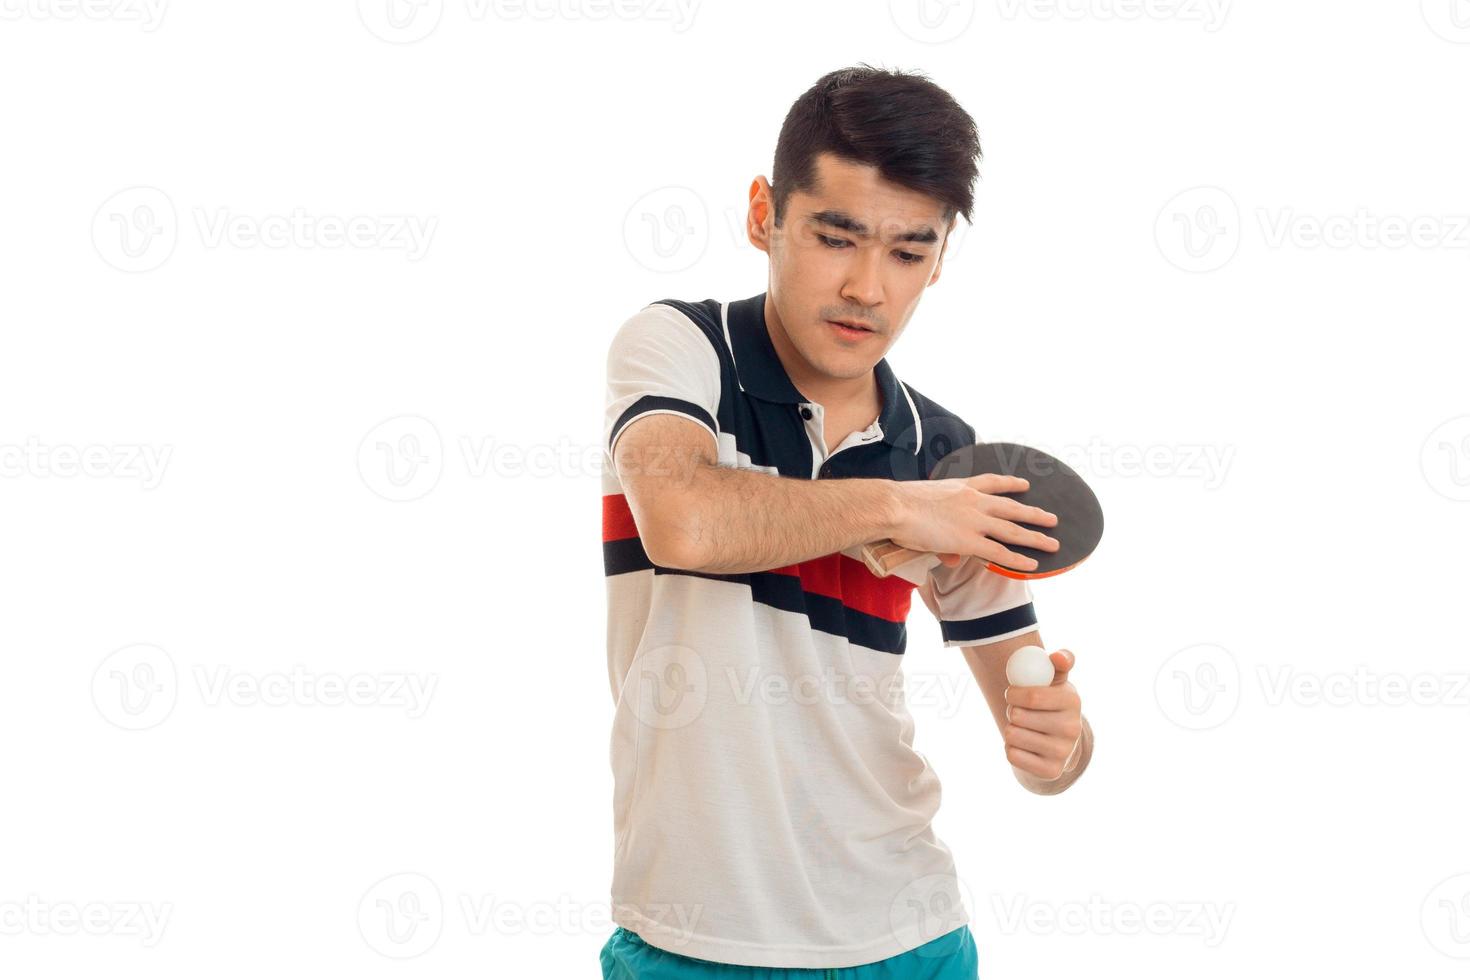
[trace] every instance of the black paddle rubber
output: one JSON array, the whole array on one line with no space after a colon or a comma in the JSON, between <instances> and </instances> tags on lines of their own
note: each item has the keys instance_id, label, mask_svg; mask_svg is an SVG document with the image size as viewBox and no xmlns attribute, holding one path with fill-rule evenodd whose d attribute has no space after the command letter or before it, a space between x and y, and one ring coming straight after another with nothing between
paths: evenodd
<instances>
[{"instance_id":1,"label":"black paddle rubber","mask_svg":"<svg viewBox=\"0 0 1470 980\"><path fill-rule=\"evenodd\" d=\"M1010 551L1035 559L1039 563L1035 570L1021 571L989 562L991 569L1011 578L1036 579L1062 573L1074 567L1092 554L1101 539L1104 523L1100 505L1094 493L1071 467L1041 450L1010 443L983 443L959 447L941 459L930 474L929 479L963 478L985 474L997 474L1022 477L1030 482L1026 492L1003 494L1024 504L1037 507L1055 514L1059 520L1054 528L1017 522L1020 526L1039 531L1059 541L1059 550L1052 552L1001 542Z\"/></svg>"}]
</instances>

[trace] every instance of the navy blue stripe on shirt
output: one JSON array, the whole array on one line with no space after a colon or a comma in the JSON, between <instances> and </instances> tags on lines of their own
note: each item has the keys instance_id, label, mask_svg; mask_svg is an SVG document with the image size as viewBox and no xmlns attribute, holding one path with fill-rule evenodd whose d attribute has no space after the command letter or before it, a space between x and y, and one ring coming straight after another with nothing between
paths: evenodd
<instances>
[{"instance_id":1,"label":"navy blue stripe on shirt","mask_svg":"<svg viewBox=\"0 0 1470 980\"><path fill-rule=\"evenodd\" d=\"M781 609L807 615L812 628L846 638L851 642L888 653L903 654L906 643L906 625L901 622L891 622L845 605L841 600L804 590L797 576L759 571L749 575L753 600Z\"/></svg>"},{"instance_id":2,"label":"navy blue stripe on shirt","mask_svg":"<svg viewBox=\"0 0 1470 980\"><path fill-rule=\"evenodd\" d=\"M717 574L656 566L648 559L640 539L634 538L603 542L604 572L608 576L651 569L657 574L681 575L748 585L752 600L781 610L805 615L814 629L846 638L849 642L892 654L904 654L906 646L906 623L887 620L845 605L841 600L804 590L797 576L772 572Z\"/></svg>"},{"instance_id":3,"label":"navy blue stripe on shirt","mask_svg":"<svg viewBox=\"0 0 1470 980\"><path fill-rule=\"evenodd\" d=\"M671 411L688 416L702 423L713 432L718 431L714 418L702 407L686 400L666 396L646 395L637 400L618 418L609 436L609 450L615 442L618 434L628 422L641 415L654 411Z\"/></svg>"},{"instance_id":4,"label":"navy blue stripe on shirt","mask_svg":"<svg viewBox=\"0 0 1470 980\"><path fill-rule=\"evenodd\" d=\"M944 641L982 642L990 638L1013 632L1038 623L1033 604L1029 602L1017 607L974 619L958 621L941 621L941 632Z\"/></svg>"}]
</instances>

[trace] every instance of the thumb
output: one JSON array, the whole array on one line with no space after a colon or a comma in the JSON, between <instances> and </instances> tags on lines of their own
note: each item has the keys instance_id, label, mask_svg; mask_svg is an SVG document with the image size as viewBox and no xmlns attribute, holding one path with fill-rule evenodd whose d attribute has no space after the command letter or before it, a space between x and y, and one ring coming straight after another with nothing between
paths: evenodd
<instances>
[{"instance_id":1,"label":"thumb","mask_svg":"<svg viewBox=\"0 0 1470 980\"><path fill-rule=\"evenodd\" d=\"M1049 656L1055 668L1055 675L1052 682L1053 687L1067 682L1067 675L1075 664L1075 657L1070 650L1060 649L1050 653Z\"/></svg>"}]
</instances>

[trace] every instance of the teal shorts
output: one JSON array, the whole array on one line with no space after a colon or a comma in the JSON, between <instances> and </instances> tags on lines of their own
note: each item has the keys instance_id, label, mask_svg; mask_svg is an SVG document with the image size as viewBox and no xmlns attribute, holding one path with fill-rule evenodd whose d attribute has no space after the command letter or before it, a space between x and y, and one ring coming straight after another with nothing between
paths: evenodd
<instances>
[{"instance_id":1,"label":"teal shorts","mask_svg":"<svg viewBox=\"0 0 1470 980\"><path fill-rule=\"evenodd\" d=\"M719 978L723 980L912 980L978 980L978 956L976 946L968 925L961 926L921 946L879 961L841 968L775 968L728 964L680 955L646 943L638 934L618 926L600 952L603 980L684 980L688 978Z\"/></svg>"}]
</instances>

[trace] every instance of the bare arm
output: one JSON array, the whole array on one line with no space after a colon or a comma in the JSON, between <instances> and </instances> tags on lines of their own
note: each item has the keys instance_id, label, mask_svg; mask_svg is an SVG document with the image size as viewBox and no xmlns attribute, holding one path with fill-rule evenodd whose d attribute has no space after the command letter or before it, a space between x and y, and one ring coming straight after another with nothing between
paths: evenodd
<instances>
[{"instance_id":1,"label":"bare arm","mask_svg":"<svg viewBox=\"0 0 1470 980\"><path fill-rule=\"evenodd\" d=\"M960 647L989 709L1005 748L1005 758L1020 785L1039 795L1052 796L1076 782L1092 757L1092 727L1080 712L1080 703L1065 695L1062 701L1072 701L1079 710L1075 718L1081 733L1072 730L1072 721L1067 720L1067 738L1078 741L1069 758L1063 763L1056 763L1022 747L1028 744L1034 748L1033 736L1018 731L1011 721L1011 701L1029 698L1028 688L1011 689L1005 674L1005 664L1021 646L1043 646L1039 630L1030 629L1015 636ZM943 619L932 577L916 590L937 621ZM1016 719L1024 724L1034 724L1023 714Z\"/></svg>"},{"instance_id":2,"label":"bare arm","mask_svg":"<svg viewBox=\"0 0 1470 980\"><path fill-rule=\"evenodd\" d=\"M1007 693L1006 662L1015 650L1027 645L1044 646L1037 630L988 644L962 647L962 652L984 696L1003 739L1008 741ZM1048 779L1021 768L1016 762L1025 761L1017 750L1008 745L1007 754L1017 780L1028 790L1039 795L1053 795L1063 791L1080 777L1090 760L1092 749L1092 734L1084 715L1081 720L1080 741L1072 757L1057 777Z\"/></svg>"},{"instance_id":3,"label":"bare arm","mask_svg":"<svg viewBox=\"0 0 1470 980\"><path fill-rule=\"evenodd\" d=\"M656 564L712 573L735 574L782 567L891 536L897 529L898 501L894 481L874 479L808 480L716 465L715 446L707 430L677 415L652 415L632 423L614 447L617 470L646 551Z\"/></svg>"},{"instance_id":4,"label":"bare arm","mask_svg":"<svg viewBox=\"0 0 1470 980\"><path fill-rule=\"evenodd\" d=\"M736 574L782 567L886 538L908 548L939 553L954 561L973 555L1024 570L1035 568L1036 561L1008 550L1001 541L1055 550L1056 540L1015 522L1052 526L1056 516L1001 495L1026 489L1030 485L1022 478L990 475L962 479L902 481L858 478L810 480L718 465L710 431L681 416L658 413L631 422L616 440L613 459L646 551L655 564L711 573Z\"/></svg>"}]
</instances>

